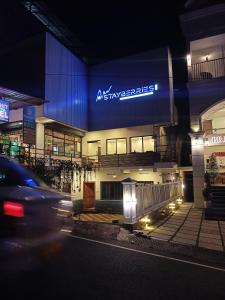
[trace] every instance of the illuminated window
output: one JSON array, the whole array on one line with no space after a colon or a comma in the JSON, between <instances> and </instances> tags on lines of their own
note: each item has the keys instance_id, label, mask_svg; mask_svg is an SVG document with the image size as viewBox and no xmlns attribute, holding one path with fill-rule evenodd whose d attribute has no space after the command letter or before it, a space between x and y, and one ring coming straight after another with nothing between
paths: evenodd
<instances>
[{"instance_id":1,"label":"illuminated window","mask_svg":"<svg viewBox=\"0 0 225 300\"><path fill-rule=\"evenodd\" d=\"M46 128L45 131L45 147L46 153L57 155L75 157L73 156L80 157L81 155L81 138L73 135L67 134L65 134L61 132L54 131L50 129Z\"/></svg>"},{"instance_id":2,"label":"illuminated window","mask_svg":"<svg viewBox=\"0 0 225 300\"><path fill-rule=\"evenodd\" d=\"M153 137L151 136L143 136L141 137L131 137L131 152L143 152L154 151L155 147L155 142Z\"/></svg>"},{"instance_id":3,"label":"illuminated window","mask_svg":"<svg viewBox=\"0 0 225 300\"><path fill-rule=\"evenodd\" d=\"M107 142L107 154L123 154L127 153L127 142L125 138L120 138L116 139L108 139Z\"/></svg>"}]
</instances>

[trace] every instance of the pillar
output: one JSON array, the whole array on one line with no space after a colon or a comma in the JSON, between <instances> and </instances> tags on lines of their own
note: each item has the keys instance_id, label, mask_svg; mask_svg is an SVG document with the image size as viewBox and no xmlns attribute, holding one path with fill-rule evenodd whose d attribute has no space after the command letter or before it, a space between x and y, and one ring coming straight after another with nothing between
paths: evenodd
<instances>
[{"instance_id":1,"label":"pillar","mask_svg":"<svg viewBox=\"0 0 225 300\"><path fill-rule=\"evenodd\" d=\"M124 223L128 224L132 224L136 223L137 215L137 206L136 191L135 187L136 181L135 181L130 178L128 178L122 181L123 187L123 209Z\"/></svg>"},{"instance_id":2,"label":"pillar","mask_svg":"<svg viewBox=\"0 0 225 300\"><path fill-rule=\"evenodd\" d=\"M195 208L204 208L204 196L203 198L204 180L205 169L204 158L204 151L203 136L204 132L200 131L189 134L191 138L192 153L192 157L193 177L194 201L194 204Z\"/></svg>"}]
</instances>

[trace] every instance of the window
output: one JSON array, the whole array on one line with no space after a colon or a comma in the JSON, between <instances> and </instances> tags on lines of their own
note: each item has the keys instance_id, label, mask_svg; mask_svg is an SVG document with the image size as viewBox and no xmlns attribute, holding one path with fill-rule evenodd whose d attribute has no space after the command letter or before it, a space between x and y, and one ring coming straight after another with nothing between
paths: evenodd
<instances>
[{"instance_id":1,"label":"window","mask_svg":"<svg viewBox=\"0 0 225 300\"><path fill-rule=\"evenodd\" d=\"M123 187L121 182L101 182L101 200L122 200L123 198Z\"/></svg>"},{"instance_id":2,"label":"window","mask_svg":"<svg viewBox=\"0 0 225 300\"><path fill-rule=\"evenodd\" d=\"M127 152L127 143L126 138L120 138L116 139L108 139L107 142L107 154L111 155L112 154L126 154Z\"/></svg>"},{"instance_id":3,"label":"window","mask_svg":"<svg viewBox=\"0 0 225 300\"><path fill-rule=\"evenodd\" d=\"M50 129L46 128L45 131L45 150L48 151L54 155L71 156L69 157L81 156L81 138L73 135L67 134L65 134L61 132L54 131Z\"/></svg>"},{"instance_id":4,"label":"window","mask_svg":"<svg viewBox=\"0 0 225 300\"><path fill-rule=\"evenodd\" d=\"M143 152L154 151L155 147L155 142L153 137L151 136L143 136L141 137L131 137L131 152Z\"/></svg>"}]
</instances>

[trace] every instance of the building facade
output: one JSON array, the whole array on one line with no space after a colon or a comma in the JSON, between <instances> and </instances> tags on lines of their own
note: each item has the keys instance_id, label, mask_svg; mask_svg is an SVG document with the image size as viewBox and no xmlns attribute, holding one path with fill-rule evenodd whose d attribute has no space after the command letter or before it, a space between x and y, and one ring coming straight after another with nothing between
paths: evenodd
<instances>
[{"instance_id":1,"label":"building facade","mask_svg":"<svg viewBox=\"0 0 225 300\"><path fill-rule=\"evenodd\" d=\"M211 184L222 187L225 183L224 176L225 160L225 141L224 137L225 129L225 63L225 25L224 21L225 15L225 4L220 4L193 11L182 15L180 19L184 34L188 42L187 65L189 78L188 85L190 108L191 125L192 159L195 206L200 208L204 207L204 203L203 190L205 186L204 178L206 173L214 173Z\"/></svg>"},{"instance_id":2,"label":"building facade","mask_svg":"<svg viewBox=\"0 0 225 300\"><path fill-rule=\"evenodd\" d=\"M8 152L13 156L21 155L20 151L15 148L23 149L23 155L27 154L29 164L40 165L44 160L49 172L55 166L60 173L53 170L58 177L54 182L54 186L62 191L71 193L78 204L78 202L86 209L104 206L121 210L122 206L123 188L122 183L128 176L140 183L152 185L174 183L181 179L182 173L178 166L179 154L176 129L177 119L174 101L172 62L170 52L167 47L157 49L93 66L88 66L48 32L40 32L35 36L18 41L14 47L6 48L1 52L0 57L4 62L0 71L0 91L2 98L2 106L9 105L7 118L2 117L0 124L1 140L15 146ZM9 72L9 68L13 68L13 72Z\"/></svg>"}]
</instances>

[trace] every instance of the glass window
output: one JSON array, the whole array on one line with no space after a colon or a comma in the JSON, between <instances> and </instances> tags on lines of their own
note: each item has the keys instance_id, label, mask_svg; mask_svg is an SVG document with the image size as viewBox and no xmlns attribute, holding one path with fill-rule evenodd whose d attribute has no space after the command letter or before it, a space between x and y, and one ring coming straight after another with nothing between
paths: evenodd
<instances>
[{"instance_id":1,"label":"glass window","mask_svg":"<svg viewBox=\"0 0 225 300\"><path fill-rule=\"evenodd\" d=\"M126 139L117 139L117 154L125 154L127 152L127 148Z\"/></svg>"},{"instance_id":2,"label":"glass window","mask_svg":"<svg viewBox=\"0 0 225 300\"><path fill-rule=\"evenodd\" d=\"M53 137L52 150L53 154L58 155L64 155L64 140L62 139L57 138Z\"/></svg>"},{"instance_id":3,"label":"glass window","mask_svg":"<svg viewBox=\"0 0 225 300\"><path fill-rule=\"evenodd\" d=\"M81 155L81 138L70 134L64 134L63 132L53 131L51 129L45 128L45 150L51 152L53 155L70 156L72 155L74 158L75 154L77 154Z\"/></svg>"},{"instance_id":4,"label":"glass window","mask_svg":"<svg viewBox=\"0 0 225 300\"><path fill-rule=\"evenodd\" d=\"M74 142L66 141L65 142L65 156L72 156L70 155L74 156L74 151L75 149L74 145L75 146Z\"/></svg>"},{"instance_id":5,"label":"glass window","mask_svg":"<svg viewBox=\"0 0 225 300\"><path fill-rule=\"evenodd\" d=\"M152 136L146 136L142 137L132 137L131 140L131 152L141 152L154 151L154 140Z\"/></svg>"},{"instance_id":6,"label":"glass window","mask_svg":"<svg viewBox=\"0 0 225 300\"><path fill-rule=\"evenodd\" d=\"M45 150L50 151L52 151L52 136L46 135L45 136Z\"/></svg>"},{"instance_id":7,"label":"glass window","mask_svg":"<svg viewBox=\"0 0 225 300\"><path fill-rule=\"evenodd\" d=\"M113 140L107 140L107 154L115 154L117 153L116 144L116 139L111 139Z\"/></svg>"},{"instance_id":8,"label":"glass window","mask_svg":"<svg viewBox=\"0 0 225 300\"><path fill-rule=\"evenodd\" d=\"M142 137L132 137L131 140L131 152L143 152Z\"/></svg>"},{"instance_id":9,"label":"glass window","mask_svg":"<svg viewBox=\"0 0 225 300\"><path fill-rule=\"evenodd\" d=\"M101 182L101 200L122 200L123 198L123 186L121 182Z\"/></svg>"},{"instance_id":10,"label":"glass window","mask_svg":"<svg viewBox=\"0 0 225 300\"><path fill-rule=\"evenodd\" d=\"M154 151L154 140L152 136L146 136L144 137L143 138L143 152L152 151Z\"/></svg>"}]
</instances>

